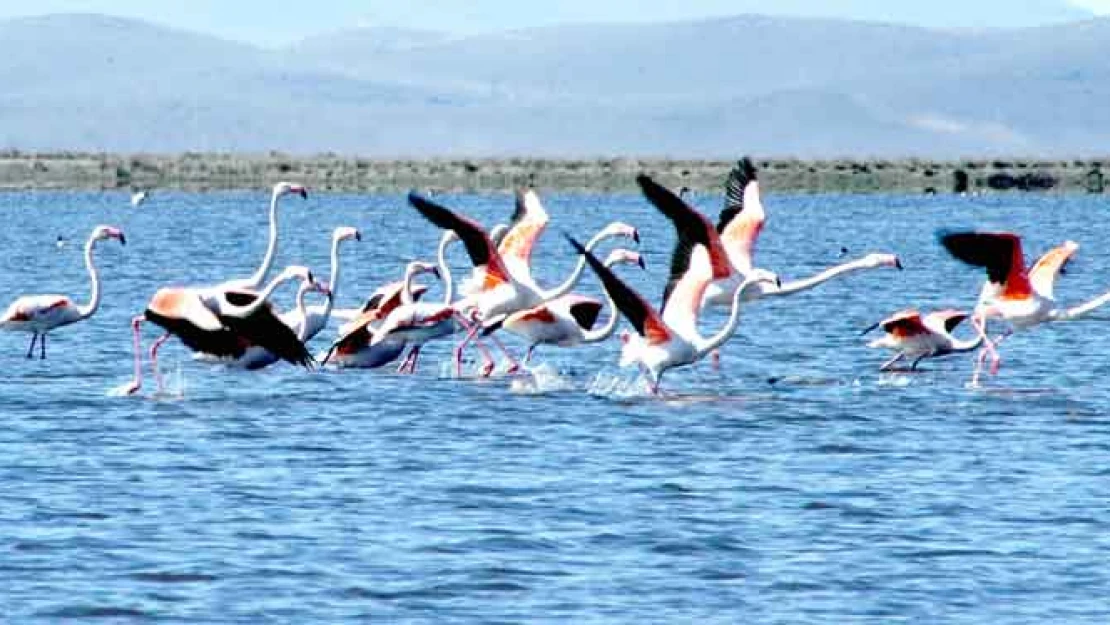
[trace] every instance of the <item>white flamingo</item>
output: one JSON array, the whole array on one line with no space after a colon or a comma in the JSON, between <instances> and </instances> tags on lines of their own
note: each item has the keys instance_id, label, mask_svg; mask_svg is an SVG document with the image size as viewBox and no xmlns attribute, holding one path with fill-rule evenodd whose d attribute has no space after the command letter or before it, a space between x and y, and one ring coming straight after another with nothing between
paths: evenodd
<instances>
[{"instance_id":1,"label":"white flamingo","mask_svg":"<svg viewBox=\"0 0 1110 625\"><path fill-rule=\"evenodd\" d=\"M301 343L306 343L313 337L309 336L311 329L310 321L306 323L306 319L311 320L311 315L306 304L306 298L309 292L319 292L331 300L332 294L329 287L312 281L303 280L297 292L295 299L295 308L291 311L294 315L282 315L278 318L292 329ZM277 362L280 358L272 352L259 345L253 345L246 348L242 355L228 363L233 366L253 370L261 369Z\"/></svg>"},{"instance_id":2,"label":"white flamingo","mask_svg":"<svg viewBox=\"0 0 1110 625\"><path fill-rule=\"evenodd\" d=\"M606 324L597 329L593 328L602 309L602 303L592 298L571 294L555 299L527 310L514 313L505 318L501 325L506 331L525 339L529 344L524 361L528 364L537 345L550 345L566 347L603 342L614 333L620 315L613 300L609 299L611 314ZM623 249L616 249L611 252L604 265L609 268L620 263L636 264L644 268L644 261L639 253Z\"/></svg>"},{"instance_id":3,"label":"white flamingo","mask_svg":"<svg viewBox=\"0 0 1110 625\"><path fill-rule=\"evenodd\" d=\"M303 327L304 331L301 340L306 343L314 338L325 328L332 313L335 299L338 295L340 272L339 248L342 242L350 240L362 241L361 233L357 229L350 227L338 227L333 233L331 251L331 271L326 291L326 303L304 307L298 306L280 316L283 322L290 327Z\"/></svg>"},{"instance_id":4,"label":"white flamingo","mask_svg":"<svg viewBox=\"0 0 1110 625\"><path fill-rule=\"evenodd\" d=\"M915 370L920 362L927 358L934 358L952 354L969 352L978 349L983 343L982 335L966 340L961 340L952 335L953 330L965 319L969 316L966 312L955 310L943 310L930 313L923 316L917 310L908 309L896 313L864 330L863 335L879 327L887 334L867 344L871 348L882 348L894 350L897 354L880 367L881 372L891 370L895 364L904 359L913 359L909 370Z\"/></svg>"},{"instance_id":5,"label":"white flamingo","mask_svg":"<svg viewBox=\"0 0 1110 625\"><path fill-rule=\"evenodd\" d=\"M92 316L99 308L101 301L101 287L99 275L93 260L93 250L97 242L109 239L115 239L125 246L126 238L122 231L112 226L100 225L93 230L85 246L84 256L91 283L91 294L89 302L83 306L78 306L68 297L61 295L33 295L20 297L9 306L0 318L0 329L10 331L28 332L32 333L31 341L26 355L28 359L32 358L36 341L40 340L40 359L46 359L46 338L48 333L58 328L76 323Z\"/></svg>"},{"instance_id":6,"label":"white flamingo","mask_svg":"<svg viewBox=\"0 0 1110 625\"><path fill-rule=\"evenodd\" d=\"M268 275L272 268L276 256L278 243L278 212L279 200L286 195L298 195L307 200L307 191L304 186L287 182L278 182L272 189L269 213L269 236L268 245L262 263L250 278L230 280L221 284L221 288L228 289L259 289L266 281Z\"/></svg>"}]
</instances>

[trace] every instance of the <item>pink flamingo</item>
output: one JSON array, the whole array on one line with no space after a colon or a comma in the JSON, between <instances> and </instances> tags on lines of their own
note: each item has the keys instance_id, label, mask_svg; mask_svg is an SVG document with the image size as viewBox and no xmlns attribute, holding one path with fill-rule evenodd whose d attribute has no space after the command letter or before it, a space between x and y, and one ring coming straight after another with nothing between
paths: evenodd
<instances>
[{"instance_id":1,"label":"pink flamingo","mask_svg":"<svg viewBox=\"0 0 1110 625\"><path fill-rule=\"evenodd\" d=\"M886 348L896 351L895 356L880 367L881 372L891 370L894 365L905 358L913 359L909 370L915 370L921 360L957 353L964 353L976 350L982 345L983 339L981 335L967 341L958 339L950 333L969 315L965 312L954 310L944 310L933 312L923 316L915 310L907 309L896 313L864 330L863 335L881 326L886 335L869 343L869 348Z\"/></svg>"},{"instance_id":2,"label":"pink flamingo","mask_svg":"<svg viewBox=\"0 0 1110 625\"><path fill-rule=\"evenodd\" d=\"M312 273L305 267L290 266L259 292L243 289L194 288L170 287L161 289L152 297L143 315L132 319L134 347L134 379L127 389L128 394L133 394L141 388L141 324L146 319L166 331L150 348L151 363L160 391L163 386L157 363L157 350L172 336L177 336L190 350L230 358L238 358L251 346L260 346L291 363L308 367L313 360L292 329L280 322L267 300L280 285L294 279L315 283Z\"/></svg>"},{"instance_id":3,"label":"pink flamingo","mask_svg":"<svg viewBox=\"0 0 1110 625\"><path fill-rule=\"evenodd\" d=\"M987 358L991 358L991 374L997 374L1001 360L996 347L1016 330L1023 330L1050 321L1061 321L1077 319L1110 302L1110 292L1071 308L1060 308L1055 300L1054 289L1055 279L1079 247L1077 243L1068 241L1048 252L1027 271L1020 237L1010 233L959 232L940 232L939 242L956 258L970 265L987 269L988 280L981 292L971 321L984 343L971 382L973 386L978 384L981 370ZM986 335L986 322L992 316L1008 322L1010 329L993 341Z\"/></svg>"},{"instance_id":4,"label":"pink flamingo","mask_svg":"<svg viewBox=\"0 0 1110 625\"><path fill-rule=\"evenodd\" d=\"M34 295L20 297L9 306L0 318L0 329L11 331L29 332L33 335L25 358L32 358L36 340L40 339L40 359L46 359L46 339L48 333L58 328L76 323L92 316L98 310L101 300L101 288L99 275L93 260L93 250L97 242L109 239L117 239L122 246L126 244L125 234L116 227L101 225L93 230L86 244L84 254L86 267L92 284L90 301L85 306L78 306L70 298L60 295Z\"/></svg>"}]
</instances>

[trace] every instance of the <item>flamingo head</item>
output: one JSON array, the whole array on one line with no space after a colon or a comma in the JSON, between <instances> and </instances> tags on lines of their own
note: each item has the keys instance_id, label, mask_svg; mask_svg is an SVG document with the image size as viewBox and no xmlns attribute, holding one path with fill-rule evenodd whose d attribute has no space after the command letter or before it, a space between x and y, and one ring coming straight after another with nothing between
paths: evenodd
<instances>
[{"instance_id":1,"label":"flamingo head","mask_svg":"<svg viewBox=\"0 0 1110 625\"><path fill-rule=\"evenodd\" d=\"M303 185L287 182L278 182L273 188L273 194L274 198L286 195L300 195L303 199L307 199L307 189Z\"/></svg>"},{"instance_id":2,"label":"flamingo head","mask_svg":"<svg viewBox=\"0 0 1110 625\"><path fill-rule=\"evenodd\" d=\"M94 231L92 238L97 241L112 239L116 239L120 241L121 245L126 245L126 238L122 230L113 226L102 225L97 227Z\"/></svg>"},{"instance_id":3,"label":"flamingo head","mask_svg":"<svg viewBox=\"0 0 1110 625\"><path fill-rule=\"evenodd\" d=\"M435 264L419 261L414 261L409 264L408 269L409 273L414 276L422 274L431 274L437 278L441 278L439 268Z\"/></svg>"},{"instance_id":4,"label":"flamingo head","mask_svg":"<svg viewBox=\"0 0 1110 625\"><path fill-rule=\"evenodd\" d=\"M333 239L336 241L343 241L353 239L360 242L362 239L362 235L358 229L351 227L339 227L334 230Z\"/></svg>"},{"instance_id":5,"label":"flamingo head","mask_svg":"<svg viewBox=\"0 0 1110 625\"><path fill-rule=\"evenodd\" d=\"M877 253L870 254L863 259L865 265L870 268L891 267L895 268L899 270L904 270L903 266L898 256L893 254Z\"/></svg>"},{"instance_id":6,"label":"flamingo head","mask_svg":"<svg viewBox=\"0 0 1110 625\"><path fill-rule=\"evenodd\" d=\"M452 230L445 230L441 238L441 244L445 245L453 242L459 240L457 233ZM495 226L495 230L499 227L503 228L502 235L507 231L508 227L501 223L499 226ZM493 238L491 233L491 239Z\"/></svg>"},{"instance_id":7,"label":"flamingo head","mask_svg":"<svg viewBox=\"0 0 1110 625\"><path fill-rule=\"evenodd\" d=\"M745 276L744 283L763 283L772 284L777 288L781 288L781 278L775 273L765 269L759 268L754 268Z\"/></svg>"},{"instance_id":8,"label":"flamingo head","mask_svg":"<svg viewBox=\"0 0 1110 625\"><path fill-rule=\"evenodd\" d=\"M282 271L281 278L285 280L291 280L295 279L312 284L317 283L314 275L307 267L299 265L291 265Z\"/></svg>"},{"instance_id":9,"label":"flamingo head","mask_svg":"<svg viewBox=\"0 0 1110 625\"><path fill-rule=\"evenodd\" d=\"M640 239L638 230L632 226L622 222L612 222L603 229L602 234L607 237L622 237L630 239L639 245Z\"/></svg>"},{"instance_id":10,"label":"flamingo head","mask_svg":"<svg viewBox=\"0 0 1110 625\"><path fill-rule=\"evenodd\" d=\"M620 263L634 264L639 265L641 269L646 269L646 265L642 255L637 252L621 248L612 251L607 258L605 262L606 266L611 266Z\"/></svg>"}]
</instances>

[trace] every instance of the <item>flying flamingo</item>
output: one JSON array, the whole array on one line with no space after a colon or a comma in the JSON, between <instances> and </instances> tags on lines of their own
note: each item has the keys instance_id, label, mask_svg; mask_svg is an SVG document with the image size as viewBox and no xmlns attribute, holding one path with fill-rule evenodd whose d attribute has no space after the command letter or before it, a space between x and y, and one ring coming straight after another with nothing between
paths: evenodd
<instances>
[{"instance_id":1,"label":"flying flamingo","mask_svg":"<svg viewBox=\"0 0 1110 625\"><path fill-rule=\"evenodd\" d=\"M265 283L268 275L272 268L277 251L278 237L278 210L279 200L286 195L298 195L307 200L307 191L305 187L297 184L286 182L278 182L272 189L269 213L269 237L268 246L261 265L250 278L230 280L220 285L226 289L244 289L257 290Z\"/></svg>"},{"instance_id":2,"label":"flying flamingo","mask_svg":"<svg viewBox=\"0 0 1110 625\"><path fill-rule=\"evenodd\" d=\"M68 297L60 295L34 295L20 297L10 305L0 318L0 330L29 332L33 335L25 358L32 358L36 341L41 337L40 346L40 359L46 359L46 338L48 333L55 329L87 319L97 311L101 301L101 287L98 272L93 261L93 248L97 242L108 239L117 239L124 246L126 242L124 233L116 227L101 225L93 230L85 246L85 263L92 284L90 301L84 306L78 306Z\"/></svg>"},{"instance_id":3,"label":"flying flamingo","mask_svg":"<svg viewBox=\"0 0 1110 625\"><path fill-rule=\"evenodd\" d=\"M712 283L706 290L704 305L730 306L733 293L747 273L755 267L754 255L756 242L764 227L766 217L762 202L756 167L749 157L744 157L730 172L726 185L725 207L720 214L716 228L734 271ZM873 253L855 260L834 266L808 278L785 282L777 288L764 282L759 289L752 290L748 301L768 297L788 296L812 289L830 280L861 271L886 267L903 268L897 256L883 253Z\"/></svg>"},{"instance_id":4,"label":"flying flamingo","mask_svg":"<svg viewBox=\"0 0 1110 625\"><path fill-rule=\"evenodd\" d=\"M886 348L896 351L895 356L880 367L880 371L888 371L897 363L906 358L912 358L911 370L915 370L921 360L957 353L964 353L976 350L982 345L983 339L981 335L969 340L959 340L950 333L969 316L966 312L954 310L943 310L930 313L923 316L916 310L908 309L896 313L864 330L863 335L881 326L886 335L869 343L869 348Z\"/></svg>"},{"instance_id":5,"label":"flying flamingo","mask_svg":"<svg viewBox=\"0 0 1110 625\"><path fill-rule=\"evenodd\" d=\"M340 272L339 247L342 242L349 240L362 241L361 233L357 229L350 227L339 227L334 230L332 239L331 254L331 271L327 288L326 304L303 307L299 306L281 315L282 321L290 327L304 327L302 342L308 342L320 333L326 326L332 312L334 301L338 294Z\"/></svg>"},{"instance_id":6,"label":"flying flamingo","mask_svg":"<svg viewBox=\"0 0 1110 625\"><path fill-rule=\"evenodd\" d=\"M777 276L763 270L753 270L736 292L729 320L719 332L709 337L702 337L697 329L697 318L703 293L713 274L704 236L698 237L698 228L692 228L679 237L692 243L687 247L680 247L672 261L672 278L668 285L670 290L668 311L661 315L582 245L569 236L567 238L578 253L583 255L601 280L606 292L622 315L630 321L637 334L622 336L623 347L620 362L623 368L637 362L648 375L651 392L657 395L663 374L670 369L695 363L727 341L739 326L741 300L747 291L764 281L777 282Z\"/></svg>"},{"instance_id":7,"label":"flying flamingo","mask_svg":"<svg viewBox=\"0 0 1110 625\"><path fill-rule=\"evenodd\" d=\"M582 262L567 281L552 290L541 290L528 278L519 278L513 274L483 228L475 222L414 193L409 194L409 203L430 222L443 229L454 231L464 244L475 268L463 291L470 290L457 306L459 311L469 311L471 321L477 322L456 349L456 363L461 363L462 353L466 346L475 339L481 325L496 322L501 316L525 309L566 294L573 288L584 267ZM595 243L618 232L626 232L627 226L612 224L590 242ZM519 371L519 364L495 337L490 337L510 363L509 373ZM512 233L511 228L501 245L508 243Z\"/></svg>"},{"instance_id":8,"label":"flying flamingo","mask_svg":"<svg viewBox=\"0 0 1110 625\"><path fill-rule=\"evenodd\" d=\"M411 285L403 280L384 285L371 294L363 308L355 310L353 315L345 318L352 320L340 328L338 333L339 337L320 360L322 365L332 363L345 368L378 368L396 360L404 352L405 342L400 340L383 342L371 347L370 342L375 331L371 324L382 320L395 309L405 303L418 301L428 288L422 285ZM341 311L332 311L334 316ZM454 234L445 232L446 236Z\"/></svg>"},{"instance_id":9,"label":"flying flamingo","mask_svg":"<svg viewBox=\"0 0 1110 625\"><path fill-rule=\"evenodd\" d=\"M292 329L281 322L268 303L268 299L280 285L294 279L315 283L312 273L306 267L290 266L274 279L260 292L242 289L229 289L169 287L161 289L152 297L143 315L132 319L135 377L126 390L129 395L141 389L141 324L146 319L166 331L150 348L151 365L161 390L162 384L157 365L157 351L172 336L177 336L190 350L231 358L238 358L252 345L260 346L291 363L306 366L311 365L311 357Z\"/></svg>"},{"instance_id":10,"label":"flying flamingo","mask_svg":"<svg viewBox=\"0 0 1110 625\"><path fill-rule=\"evenodd\" d=\"M996 375L1001 361L996 347L1016 330L1022 330L1050 321L1060 321L1077 319L1110 302L1110 292L1095 298L1084 304L1069 308L1059 308L1055 300L1054 287L1056 277L1078 249L1078 243L1068 241L1046 253L1033 267L1027 270L1020 238L1013 233L959 232L941 232L938 237L942 245L956 258L970 265L987 269L988 280L981 292L971 321L984 343L970 384L977 386L981 371L987 357L991 358L991 373ZM1010 327L1003 335L992 341L986 334L986 322L991 316L1007 321Z\"/></svg>"},{"instance_id":11,"label":"flying flamingo","mask_svg":"<svg viewBox=\"0 0 1110 625\"><path fill-rule=\"evenodd\" d=\"M602 309L601 303L592 298L571 294L556 299L524 311L519 311L508 316L501 324L505 330L527 340L529 344L524 361L529 363L536 347L541 344L568 347L601 342L609 338L615 331L619 317L616 305L610 297L609 301L612 312L607 323L599 329L592 329ZM640 254L625 249L618 249L611 252L604 265L609 268L619 263L637 264L644 269L644 261Z\"/></svg>"}]
</instances>

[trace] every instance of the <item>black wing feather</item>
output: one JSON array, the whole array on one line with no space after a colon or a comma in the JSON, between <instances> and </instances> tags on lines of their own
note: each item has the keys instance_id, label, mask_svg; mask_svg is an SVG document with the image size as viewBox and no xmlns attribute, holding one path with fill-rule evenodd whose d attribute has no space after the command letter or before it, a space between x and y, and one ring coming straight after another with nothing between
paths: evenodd
<instances>
[{"instance_id":1,"label":"black wing feather","mask_svg":"<svg viewBox=\"0 0 1110 625\"><path fill-rule=\"evenodd\" d=\"M568 235L564 235L578 253L584 255L589 265L599 277L606 292L613 300L621 314L627 318L639 335L646 336L645 329L648 316L647 304L615 274L582 245L577 241Z\"/></svg>"},{"instance_id":2,"label":"black wing feather","mask_svg":"<svg viewBox=\"0 0 1110 625\"><path fill-rule=\"evenodd\" d=\"M579 326L586 331L592 330L600 314L602 307L601 303L590 301L581 301L570 306L569 312Z\"/></svg>"},{"instance_id":3,"label":"black wing feather","mask_svg":"<svg viewBox=\"0 0 1110 625\"><path fill-rule=\"evenodd\" d=\"M646 198L675 225L678 238L675 249L672 255L670 274L664 291L663 302L661 309L665 309L670 296L677 284L688 271L692 252L695 246L700 244L710 248L709 231L713 227L704 217L668 189L657 183L648 176L640 174L636 179Z\"/></svg>"},{"instance_id":4,"label":"black wing feather","mask_svg":"<svg viewBox=\"0 0 1110 625\"><path fill-rule=\"evenodd\" d=\"M1000 284L1004 283L1010 273L1014 257L1014 248L1018 243L1015 236L990 233L972 232L958 232L940 231L937 236L940 242L952 256L970 265L986 268L989 280L993 283Z\"/></svg>"},{"instance_id":5,"label":"black wing feather","mask_svg":"<svg viewBox=\"0 0 1110 625\"><path fill-rule=\"evenodd\" d=\"M315 362L307 349L291 328L283 323L274 313L269 304L262 306L246 318L230 315L219 315L220 321L232 332L246 339L250 344L261 346L281 359L296 365L308 367Z\"/></svg>"},{"instance_id":6,"label":"black wing feather","mask_svg":"<svg viewBox=\"0 0 1110 625\"><path fill-rule=\"evenodd\" d=\"M492 245L485 231L479 226L473 222L457 215L449 209L424 198L412 191L408 197L410 204L415 208L429 221L440 228L454 231L463 242L474 266L479 266L488 264L490 260Z\"/></svg>"},{"instance_id":7,"label":"black wing feather","mask_svg":"<svg viewBox=\"0 0 1110 625\"><path fill-rule=\"evenodd\" d=\"M225 328L215 331L204 330L185 320L175 317L164 316L148 308L144 313L145 319L178 337L186 347L195 352L210 354L215 356L237 358L245 352L244 347L233 332Z\"/></svg>"},{"instance_id":8,"label":"black wing feather","mask_svg":"<svg viewBox=\"0 0 1110 625\"><path fill-rule=\"evenodd\" d=\"M954 315L944 320L944 324L946 331L950 333L958 327L962 322L968 318L968 314L962 314L958 315Z\"/></svg>"},{"instance_id":9,"label":"black wing feather","mask_svg":"<svg viewBox=\"0 0 1110 625\"><path fill-rule=\"evenodd\" d=\"M718 233L723 232L733 219L744 210L744 192L749 184L757 180L757 170L750 158L744 156L730 172L726 182L725 206L719 216L717 227Z\"/></svg>"}]
</instances>

